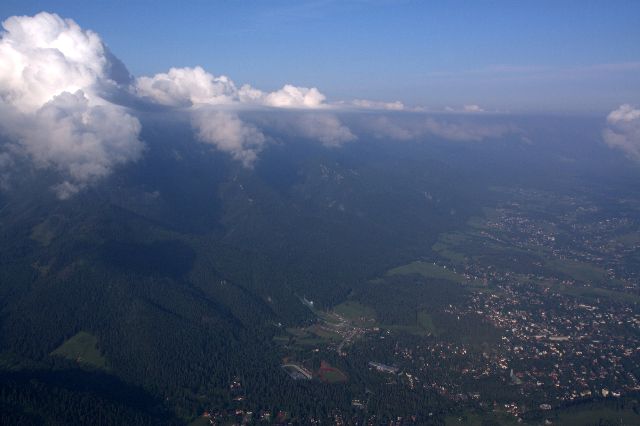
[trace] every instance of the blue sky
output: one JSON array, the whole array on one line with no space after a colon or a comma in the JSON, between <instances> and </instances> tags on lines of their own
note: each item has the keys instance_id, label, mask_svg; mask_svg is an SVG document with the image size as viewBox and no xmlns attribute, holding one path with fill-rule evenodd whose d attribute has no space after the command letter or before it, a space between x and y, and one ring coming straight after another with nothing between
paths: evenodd
<instances>
[{"instance_id":1,"label":"blue sky","mask_svg":"<svg viewBox=\"0 0 640 426\"><path fill-rule=\"evenodd\" d=\"M287 83L318 88L332 100L360 98L402 102L434 108L478 104L484 108L503 111L596 112L608 111L623 103L640 104L640 1L311 1L59 1L3 0L0 6L0 19L15 15L29 15L45 10L73 19L83 27L96 31L134 75L146 75L164 71L173 66L202 66L212 73L228 75L238 83L248 83L266 90L273 90Z\"/></svg>"}]
</instances>

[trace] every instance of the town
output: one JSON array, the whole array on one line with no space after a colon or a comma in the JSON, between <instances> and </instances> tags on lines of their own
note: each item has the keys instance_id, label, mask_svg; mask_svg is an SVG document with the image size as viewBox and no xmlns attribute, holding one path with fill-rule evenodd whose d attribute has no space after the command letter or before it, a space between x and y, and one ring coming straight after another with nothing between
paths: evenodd
<instances>
[{"instance_id":1,"label":"town","mask_svg":"<svg viewBox=\"0 0 640 426\"><path fill-rule=\"evenodd\" d=\"M390 424L422 424L438 417L453 425L474 411L493 414L517 422L553 422L553 413L573 404L636 398L640 393L640 289L638 268L628 258L640 250L639 223L624 215L601 219L596 206L573 197L553 198L546 194L522 191L487 214L482 220L473 221L465 234L443 235L434 248L435 256L421 262L427 280L439 278L459 279L458 283L465 291L454 301L428 312L427 329L385 323L376 317L376 311L356 301L348 301L328 310L321 310L305 297L300 300L317 315L316 322L306 327L291 329L278 339L287 355L280 368L293 380L339 385L352 381L352 376L365 377L361 392L354 394L348 410L335 409L330 419L312 418L310 424L376 424L380 419L368 412L374 382L382 386L392 386L417 395L435 394L452 404L450 413L412 413L396 418ZM240 408L232 414L238 423L265 422L290 423L289 413L254 412ZM475 336L467 329L471 323L486 331L486 336ZM218 424L230 414L210 414L211 424ZM555 214L542 214L530 208L532 202ZM314 368L312 359L322 359Z\"/></svg>"}]
</instances>

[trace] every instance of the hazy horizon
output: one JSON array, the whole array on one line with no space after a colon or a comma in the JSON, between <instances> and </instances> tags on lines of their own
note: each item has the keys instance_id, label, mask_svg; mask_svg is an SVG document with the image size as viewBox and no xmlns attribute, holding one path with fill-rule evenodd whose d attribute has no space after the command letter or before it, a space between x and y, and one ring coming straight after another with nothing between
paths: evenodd
<instances>
[{"instance_id":1,"label":"hazy horizon","mask_svg":"<svg viewBox=\"0 0 640 426\"><path fill-rule=\"evenodd\" d=\"M624 103L638 104L640 100L640 54L636 46L640 36L636 18L640 13L640 5L633 1L600 2L596 1L540 2L515 4L509 1L468 3L460 2L374 1L230 2L190 2L187 8L171 2L135 2L19 1L9 0L0 5L0 19L4 20L13 15L33 15L41 11L52 12L74 20L83 28L95 31L136 77L166 72L172 67L202 67L214 75L226 75L239 85L248 84L270 92L288 84L305 87L317 87L332 102L366 99L382 102L401 102L408 107L422 107L430 110L463 109L465 105L477 105L488 111L539 112L607 112Z\"/></svg>"}]
</instances>

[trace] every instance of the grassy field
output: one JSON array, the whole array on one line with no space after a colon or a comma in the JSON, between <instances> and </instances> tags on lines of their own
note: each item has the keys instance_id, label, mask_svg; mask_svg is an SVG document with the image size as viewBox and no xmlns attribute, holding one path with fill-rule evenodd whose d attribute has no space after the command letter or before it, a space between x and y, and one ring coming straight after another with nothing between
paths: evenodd
<instances>
[{"instance_id":1,"label":"grassy field","mask_svg":"<svg viewBox=\"0 0 640 426\"><path fill-rule=\"evenodd\" d=\"M380 328L388 330L400 332L422 337L431 334L436 336L439 335L439 331L436 327L431 316L427 311L422 310L418 312L416 325L383 324L380 325Z\"/></svg>"},{"instance_id":2,"label":"grassy field","mask_svg":"<svg viewBox=\"0 0 640 426\"><path fill-rule=\"evenodd\" d=\"M346 301L334 307L334 312L358 325L371 325L375 320L375 311L372 309L357 302L351 301Z\"/></svg>"},{"instance_id":3,"label":"grassy field","mask_svg":"<svg viewBox=\"0 0 640 426\"><path fill-rule=\"evenodd\" d=\"M618 280L611 280L604 269L596 265L569 259L554 259L549 257L546 252L538 247L532 247L530 251L486 239L470 231L466 233L443 234L433 248L438 254L460 265L464 263L464 259L482 263L493 263L497 260L509 258L515 260L517 258L520 265L527 269L531 269L528 265L535 263L543 265L547 275L551 274L560 278L567 277L576 281L580 285L572 286L556 285L553 289L569 295L586 297L591 299L606 298L612 300L640 302L639 296L615 290L616 287L622 287L623 283ZM523 282L528 281L543 285L547 283L535 280L531 280L522 275L518 278ZM579 283L586 284L590 283L594 286L583 286ZM475 223L475 227L481 227L480 223ZM632 239L634 234L626 238ZM516 266L515 262L510 266ZM502 267L498 264L498 268Z\"/></svg>"},{"instance_id":4,"label":"grassy field","mask_svg":"<svg viewBox=\"0 0 640 426\"><path fill-rule=\"evenodd\" d=\"M440 279L451 281L453 282L460 283L464 281L464 276L442 266L430 262L416 261L405 265L397 267L388 271L387 274L392 275L400 275L419 274L425 278Z\"/></svg>"},{"instance_id":5,"label":"grassy field","mask_svg":"<svg viewBox=\"0 0 640 426\"><path fill-rule=\"evenodd\" d=\"M316 346L329 343L330 339L318 335L311 332L306 328L288 328L287 330L288 336L276 336L274 340L283 344L288 344L290 343L297 346Z\"/></svg>"},{"instance_id":6,"label":"grassy field","mask_svg":"<svg viewBox=\"0 0 640 426\"><path fill-rule=\"evenodd\" d=\"M578 411L570 410L560 412L555 423L563 425L572 426L625 425L636 425L640 424L640 415L636 414L633 410L627 408L619 411L609 408L603 407L594 409L583 409Z\"/></svg>"},{"instance_id":7,"label":"grassy field","mask_svg":"<svg viewBox=\"0 0 640 426\"><path fill-rule=\"evenodd\" d=\"M299 339L295 339L294 344L301 346L309 347L311 346L315 347L325 345L328 341L319 337L315 337L312 336L308 337Z\"/></svg>"},{"instance_id":8,"label":"grassy field","mask_svg":"<svg viewBox=\"0 0 640 426\"><path fill-rule=\"evenodd\" d=\"M401 325L381 325L381 329L399 332L422 337L429 335L424 328L417 326Z\"/></svg>"},{"instance_id":9,"label":"grassy field","mask_svg":"<svg viewBox=\"0 0 640 426\"><path fill-rule=\"evenodd\" d=\"M568 260L551 259L546 261L544 265L560 273L571 277L577 281L600 283L609 280L605 270L597 266L578 261Z\"/></svg>"},{"instance_id":10,"label":"grassy field","mask_svg":"<svg viewBox=\"0 0 640 426\"><path fill-rule=\"evenodd\" d=\"M306 328L295 328L291 327L286 329L287 333L288 333L296 337L303 338L309 335L309 334L306 330Z\"/></svg>"},{"instance_id":11,"label":"grassy field","mask_svg":"<svg viewBox=\"0 0 640 426\"><path fill-rule=\"evenodd\" d=\"M331 340L338 341L343 338L335 331L325 326L319 324L315 324L307 329L308 331L317 336L321 338Z\"/></svg>"},{"instance_id":12,"label":"grassy field","mask_svg":"<svg viewBox=\"0 0 640 426\"><path fill-rule=\"evenodd\" d=\"M322 311L318 310L314 310L313 312L315 313L317 317L325 322L325 323L330 324L336 325L340 323L340 318L333 312Z\"/></svg>"},{"instance_id":13,"label":"grassy field","mask_svg":"<svg viewBox=\"0 0 640 426\"><path fill-rule=\"evenodd\" d=\"M302 349L307 349L311 346L321 346L341 341L343 338L336 330L344 319L357 326L369 327L375 324L375 312L370 308L356 302L350 301L346 301L337 306L330 312L314 310L320 321L310 326L286 329L287 334L274 337L274 341L283 344L291 344Z\"/></svg>"},{"instance_id":14,"label":"grassy field","mask_svg":"<svg viewBox=\"0 0 640 426\"><path fill-rule=\"evenodd\" d=\"M106 370L107 360L100 352L97 347L98 342L96 337L89 333L81 331L66 341L51 353L51 355L64 357L64 358L75 361L79 363Z\"/></svg>"},{"instance_id":15,"label":"grassy field","mask_svg":"<svg viewBox=\"0 0 640 426\"><path fill-rule=\"evenodd\" d=\"M434 324L433 319L429 313L424 310L418 311L417 319L418 327L426 332L438 336L438 331Z\"/></svg>"},{"instance_id":16,"label":"grassy field","mask_svg":"<svg viewBox=\"0 0 640 426\"><path fill-rule=\"evenodd\" d=\"M461 265L466 264L467 257L465 254L455 250L458 245L464 244L468 237L463 233L455 232L446 234L440 236L437 242L432 246L432 250L444 258L445 258L456 264Z\"/></svg>"},{"instance_id":17,"label":"grassy field","mask_svg":"<svg viewBox=\"0 0 640 426\"><path fill-rule=\"evenodd\" d=\"M274 337L274 341L283 344L291 344L304 347L324 345L337 341L341 339L340 335L330 329L319 324L315 324L311 326L300 328L286 328L287 335L283 335Z\"/></svg>"},{"instance_id":18,"label":"grassy field","mask_svg":"<svg viewBox=\"0 0 640 426\"><path fill-rule=\"evenodd\" d=\"M632 302L636 304L640 304L640 296L634 294L621 292L607 289L591 287L563 286L557 286L553 288L565 294L589 298L595 301L599 298L605 298L622 302Z\"/></svg>"}]
</instances>

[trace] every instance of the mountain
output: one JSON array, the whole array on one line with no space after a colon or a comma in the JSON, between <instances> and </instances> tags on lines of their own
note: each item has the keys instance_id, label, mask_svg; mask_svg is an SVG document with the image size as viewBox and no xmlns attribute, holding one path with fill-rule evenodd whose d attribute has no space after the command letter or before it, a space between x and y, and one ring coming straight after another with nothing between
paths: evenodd
<instances>
[{"instance_id":1,"label":"mountain","mask_svg":"<svg viewBox=\"0 0 640 426\"><path fill-rule=\"evenodd\" d=\"M355 366L346 385L292 381L280 367L288 353L277 340L285 331L313 325L319 312L328 312L349 300L377 307L378 315L398 324L410 324L399 312L411 303L396 306L393 299L415 300L418 306L443 306L461 301L463 291L454 286L447 291L395 278L373 291L369 286L392 268L437 255L433 248L442 235L459 230L508 197L496 188L529 189L573 195L582 193L603 201L614 190L623 197L638 197L638 167L588 136L602 124L593 118L513 117L526 138L513 134L468 143L436 137L401 141L370 137L332 149L285 133L275 135L252 169L194 139L189 123L161 119L151 113L141 119L146 152L137 162L121 166L114 174L63 201L50 188L57 174L24 165L24 171L0 196L0 323L1 409L3 423L81 424L85 423L126 424L184 423L212 408L233 411L238 395L255 411L283 412L295 419L328 415L335 409L350 410L356 396L367 393ZM375 394L368 403L386 413L406 415L418 410L440 422L454 407L450 400L428 391L410 395L381 383L367 384ZM490 326L478 326L478 336L494 339ZM341 362L338 354L331 351L322 361ZM344 117L357 124L360 117Z\"/></svg>"}]
</instances>

